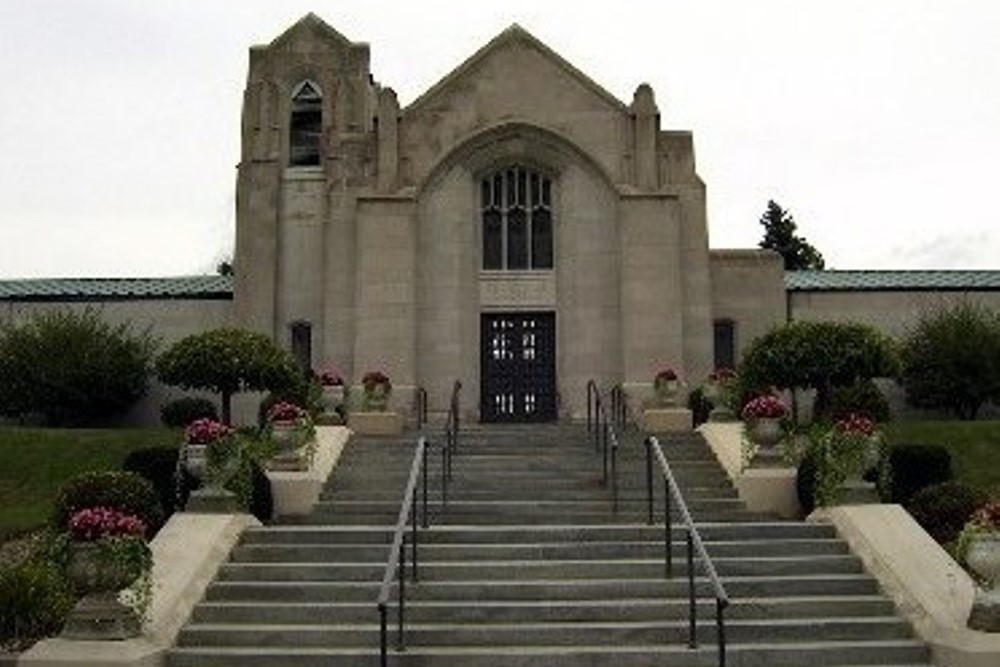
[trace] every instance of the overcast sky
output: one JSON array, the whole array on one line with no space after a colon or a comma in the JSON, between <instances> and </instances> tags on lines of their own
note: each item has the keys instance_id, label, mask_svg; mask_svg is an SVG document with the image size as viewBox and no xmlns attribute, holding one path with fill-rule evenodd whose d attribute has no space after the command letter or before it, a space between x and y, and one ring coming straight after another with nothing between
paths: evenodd
<instances>
[{"instance_id":1,"label":"overcast sky","mask_svg":"<svg viewBox=\"0 0 1000 667\"><path fill-rule=\"evenodd\" d=\"M707 185L711 247L752 247L763 235L758 220L770 198L792 211L801 234L821 250L831 268L1000 268L1000 216L995 198L1000 188L1000 5L997 0L705 0L608 3L504 0L500 2L219 0L0 0L0 277L180 275L207 272L232 251L240 108L250 44L269 42L310 10L352 40L370 42L373 76L407 104L511 23L517 22L627 104L642 81L653 85L665 129L693 129L699 173Z\"/></svg>"}]
</instances>

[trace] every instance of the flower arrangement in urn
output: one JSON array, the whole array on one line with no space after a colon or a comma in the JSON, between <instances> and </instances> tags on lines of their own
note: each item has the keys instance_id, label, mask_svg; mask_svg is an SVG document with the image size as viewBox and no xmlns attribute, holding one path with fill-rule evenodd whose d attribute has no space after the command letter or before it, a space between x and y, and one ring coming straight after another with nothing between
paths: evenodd
<instances>
[{"instance_id":1,"label":"flower arrangement in urn","mask_svg":"<svg viewBox=\"0 0 1000 667\"><path fill-rule=\"evenodd\" d=\"M322 412L320 416L323 423L332 424L342 423L343 419L342 409L344 402L346 388L343 376L336 368L329 367L319 371L317 375L321 388L321 396Z\"/></svg>"},{"instance_id":2,"label":"flower arrangement in urn","mask_svg":"<svg viewBox=\"0 0 1000 667\"><path fill-rule=\"evenodd\" d=\"M205 493L211 495L225 495L222 488L236 471L240 463L240 445L232 428L211 418L199 418L185 428L185 442L182 453L182 461L190 474L202 482Z\"/></svg>"},{"instance_id":3,"label":"flower arrangement in urn","mask_svg":"<svg viewBox=\"0 0 1000 667\"><path fill-rule=\"evenodd\" d=\"M982 587L977 589L967 625L972 629L990 632L1000 632L1000 501L994 500L977 509L969 519L958 538L957 551L959 558L973 574Z\"/></svg>"},{"instance_id":4,"label":"flower arrangement in urn","mask_svg":"<svg viewBox=\"0 0 1000 667\"><path fill-rule=\"evenodd\" d=\"M388 399L391 393L392 389L391 381L387 374L380 370L376 370L365 373L362 379L362 384L364 391L365 409L372 411L383 411L387 409Z\"/></svg>"},{"instance_id":5,"label":"flower arrangement in urn","mask_svg":"<svg viewBox=\"0 0 1000 667\"><path fill-rule=\"evenodd\" d=\"M309 414L304 408L287 401L281 401L271 406L267 412L267 433L270 439L278 448L278 453L273 462L272 468L293 470L302 468L305 461L297 450L312 439L314 432L312 421Z\"/></svg>"},{"instance_id":6,"label":"flower arrangement in urn","mask_svg":"<svg viewBox=\"0 0 1000 667\"><path fill-rule=\"evenodd\" d=\"M815 499L817 506L825 506L837 501L846 481L856 486L861 484L861 477L865 472L878 466L884 443L875 421L864 413L851 413L837 421L829 428L812 437L809 446L816 468Z\"/></svg>"},{"instance_id":7,"label":"flower arrangement in urn","mask_svg":"<svg viewBox=\"0 0 1000 667\"><path fill-rule=\"evenodd\" d=\"M711 421L729 421L735 418L730 410L737 381L737 372L731 368L722 366L715 369L708 375L708 380L702 389L703 396L712 404L712 410L709 416Z\"/></svg>"},{"instance_id":8,"label":"flower arrangement in urn","mask_svg":"<svg viewBox=\"0 0 1000 667\"><path fill-rule=\"evenodd\" d=\"M772 393L764 393L753 398L746 403L741 412L741 417L746 424L747 434L751 442L763 449L770 450L784 437L781 421L788 415L788 409L784 402Z\"/></svg>"},{"instance_id":9,"label":"flower arrangement in urn","mask_svg":"<svg viewBox=\"0 0 1000 667\"><path fill-rule=\"evenodd\" d=\"M137 636L140 631L140 621L151 599L151 584L152 554L146 540L147 526L139 517L111 507L97 506L78 510L70 516L67 526L68 552L67 573L76 590L84 596L74 609L62 633L64 637L79 639L121 639ZM118 593L130 585L135 608L128 607L119 600Z\"/></svg>"},{"instance_id":10,"label":"flower arrangement in urn","mask_svg":"<svg viewBox=\"0 0 1000 667\"><path fill-rule=\"evenodd\" d=\"M653 387L659 405L665 407L675 406L680 385L679 375L671 366L664 366L659 369L654 376Z\"/></svg>"}]
</instances>

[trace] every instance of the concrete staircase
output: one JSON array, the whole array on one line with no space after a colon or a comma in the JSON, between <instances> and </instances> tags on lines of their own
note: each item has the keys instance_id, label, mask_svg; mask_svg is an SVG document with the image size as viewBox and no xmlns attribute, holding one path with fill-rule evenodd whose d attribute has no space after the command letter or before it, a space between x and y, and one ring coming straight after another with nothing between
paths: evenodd
<instances>
[{"instance_id":1,"label":"concrete staircase","mask_svg":"<svg viewBox=\"0 0 1000 667\"><path fill-rule=\"evenodd\" d=\"M601 484L601 463L581 426L480 427L463 434L447 510L439 506L440 458L431 456L431 528L421 535L419 584L407 585L406 652L390 652L390 665L462 667L716 665L714 603L707 580L697 571L699 648L687 647L687 594L682 532L674 528L675 578L664 579L663 525L646 526L644 456L639 435L623 438L619 466L620 508L613 514L610 491ZM375 603L414 447L410 440L356 439L348 446L319 506L310 516L248 531L183 630L167 661L173 667L257 665L378 665L379 626ZM727 612L728 665L775 666L927 665L927 651L829 526L776 520L747 513L703 441L694 436L664 439L664 449L732 602ZM657 520L662 521L662 485L657 484ZM390 610L390 642L395 643L395 608Z\"/></svg>"}]
</instances>

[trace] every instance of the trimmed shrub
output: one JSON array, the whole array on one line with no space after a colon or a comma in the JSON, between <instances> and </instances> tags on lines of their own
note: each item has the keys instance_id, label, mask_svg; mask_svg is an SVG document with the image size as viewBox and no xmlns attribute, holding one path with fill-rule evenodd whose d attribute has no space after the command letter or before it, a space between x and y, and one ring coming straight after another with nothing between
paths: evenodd
<instances>
[{"instance_id":1,"label":"trimmed shrub","mask_svg":"<svg viewBox=\"0 0 1000 667\"><path fill-rule=\"evenodd\" d=\"M15 650L24 649L40 638L54 634L61 628L66 616L76 601L68 581L58 567L53 564L34 560L29 560L0 569L0 645Z\"/></svg>"},{"instance_id":2,"label":"trimmed shrub","mask_svg":"<svg viewBox=\"0 0 1000 667\"><path fill-rule=\"evenodd\" d=\"M697 426L708 421L712 408L712 403L705 398L702 387L698 387L689 393L688 397L687 406L692 412L694 426Z\"/></svg>"},{"instance_id":3,"label":"trimmed shrub","mask_svg":"<svg viewBox=\"0 0 1000 667\"><path fill-rule=\"evenodd\" d=\"M138 474L130 472L102 471L85 473L72 478L62 487L53 507L51 520L56 529L60 531L65 530L70 516L81 509L100 506L113 508L135 515L144 521L149 528L147 537L151 537L163 524L164 516L158 496L151 483Z\"/></svg>"},{"instance_id":4,"label":"trimmed shrub","mask_svg":"<svg viewBox=\"0 0 1000 667\"><path fill-rule=\"evenodd\" d=\"M264 334L233 328L222 328L188 336L175 343L156 360L156 371L159 379L166 384L218 393L221 401L223 422L231 423L231 401L233 394L243 391L281 391L302 382L302 374L291 355Z\"/></svg>"},{"instance_id":5,"label":"trimmed shrub","mask_svg":"<svg viewBox=\"0 0 1000 667\"><path fill-rule=\"evenodd\" d=\"M155 344L148 331L136 332L129 323L111 324L102 319L98 311L88 308L81 312L58 310L39 313L20 324L0 325L0 415L22 419L39 419L52 425L91 425L104 422L123 413L145 393Z\"/></svg>"},{"instance_id":6,"label":"trimmed shrub","mask_svg":"<svg viewBox=\"0 0 1000 667\"><path fill-rule=\"evenodd\" d=\"M889 498L892 502L906 505L916 493L925 487L949 481L953 478L951 456L947 449L939 445L915 444L894 445L888 455Z\"/></svg>"},{"instance_id":7,"label":"trimmed shrub","mask_svg":"<svg viewBox=\"0 0 1000 667\"><path fill-rule=\"evenodd\" d=\"M946 482L926 487L915 494L906 505L906 509L931 537L941 544L947 544L955 540L972 514L989 499L988 494L980 490L958 482Z\"/></svg>"},{"instance_id":8,"label":"trimmed shrub","mask_svg":"<svg viewBox=\"0 0 1000 667\"><path fill-rule=\"evenodd\" d=\"M810 514L815 508L815 494L816 486L817 468L813 452L807 451L800 462L797 470L796 479L796 489L799 503L805 515Z\"/></svg>"},{"instance_id":9,"label":"trimmed shrub","mask_svg":"<svg viewBox=\"0 0 1000 667\"><path fill-rule=\"evenodd\" d=\"M874 381L867 379L861 379L850 385L833 388L830 409L830 415L833 420L843 419L853 413L866 415L879 423L884 423L890 419L890 408L887 400Z\"/></svg>"},{"instance_id":10,"label":"trimmed shrub","mask_svg":"<svg viewBox=\"0 0 1000 667\"><path fill-rule=\"evenodd\" d=\"M128 454L122 466L125 471L139 474L152 485L158 497L163 510L165 519L178 509L177 496L177 484L175 476L179 449L175 447L151 447L143 449L134 450Z\"/></svg>"},{"instance_id":11,"label":"trimmed shrub","mask_svg":"<svg viewBox=\"0 0 1000 667\"><path fill-rule=\"evenodd\" d=\"M169 402L162 406L160 414L162 423L167 427L176 428L183 428L199 418L209 418L217 421L219 417L217 408L211 400L203 397L184 397Z\"/></svg>"},{"instance_id":12,"label":"trimmed shrub","mask_svg":"<svg viewBox=\"0 0 1000 667\"><path fill-rule=\"evenodd\" d=\"M920 407L946 409L962 419L975 419L982 405L1000 397L1000 314L972 301L962 301L954 305L924 315L903 342L904 371L902 378L910 404Z\"/></svg>"}]
</instances>

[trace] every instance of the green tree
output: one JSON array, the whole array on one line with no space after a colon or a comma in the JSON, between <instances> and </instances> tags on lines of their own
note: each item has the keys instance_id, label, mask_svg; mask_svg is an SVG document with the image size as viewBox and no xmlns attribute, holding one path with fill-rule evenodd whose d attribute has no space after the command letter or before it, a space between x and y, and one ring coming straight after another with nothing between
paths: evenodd
<instances>
[{"instance_id":1,"label":"green tree","mask_svg":"<svg viewBox=\"0 0 1000 667\"><path fill-rule=\"evenodd\" d=\"M961 419L973 420L984 403L1000 398L1000 314L973 302L963 301L951 306L924 314L905 338L902 349L904 366L902 378L909 402L914 406L949 410Z\"/></svg>"},{"instance_id":2,"label":"green tree","mask_svg":"<svg viewBox=\"0 0 1000 667\"><path fill-rule=\"evenodd\" d=\"M56 310L36 314L19 323L10 323L0 326L0 415L17 418L34 417L54 425L94 425L121 414L145 394L156 344L147 331L136 331L130 323L112 324L104 320L99 311L89 308L82 311Z\"/></svg>"},{"instance_id":3,"label":"green tree","mask_svg":"<svg viewBox=\"0 0 1000 667\"><path fill-rule=\"evenodd\" d=\"M776 251L783 257L785 270L824 269L825 263L821 253L804 238L796 235L797 226L791 214L785 210L773 200L768 200L767 208L760 220L760 224L764 227L765 233L759 247Z\"/></svg>"},{"instance_id":4,"label":"green tree","mask_svg":"<svg viewBox=\"0 0 1000 667\"><path fill-rule=\"evenodd\" d=\"M751 390L774 386L782 389L813 388L817 392L814 410L817 417L824 417L830 406L834 388L850 386L860 381L878 377L895 377L899 371L899 357L895 342L870 326L854 323L798 321L775 327L768 333L754 340L745 352L738 371L745 390Z\"/></svg>"},{"instance_id":5,"label":"green tree","mask_svg":"<svg viewBox=\"0 0 1000 667\"><path fill-rule=\"evenodd\" d=\"M221 400L223 422L231 423L231 399L233 394L243 391L285 391L303 381L302 375L290 354L281 348L268 337L261 334L234 328L223 328L189 336L177 342L156 360L156 372L162 382L188 389L197 389L219 393Z\"/></svg>"}]
</instances>

